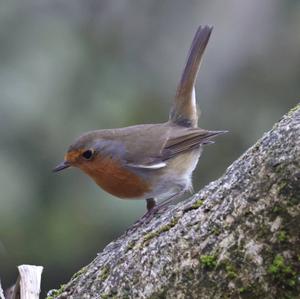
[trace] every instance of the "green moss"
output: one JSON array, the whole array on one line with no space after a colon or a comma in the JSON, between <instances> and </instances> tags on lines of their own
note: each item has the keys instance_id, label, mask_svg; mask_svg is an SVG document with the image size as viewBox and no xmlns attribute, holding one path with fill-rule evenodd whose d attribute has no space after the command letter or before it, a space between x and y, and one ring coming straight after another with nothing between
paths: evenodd
<instances>
[{"instance_id":1,"label":"green moss","mask_svg":"<svg viewBox=\"0 0 300 299\"><path fill-rule=\"evenodd\" d=\"M279 283L283 286L293 288L296 286L297 282L297 274L293 269L291 265L288 265L284 259L284 257L278 254L274 258L272 263L268 268L268 272L273 280Z\"/></svg>"},{"instance_id":2,"label":"green moss","mask_svg":"<svg viewBox=\"0 0 300 299\"><path fill-rule=\"evenodd\" d=\"M220 235L221 231L220 228L216 227L214 227L212 231L212 233L216 236Z\"/></svg>"},{"instance_id":3,"label":"green moss","mask_svg":"<svg viewBox=\"0 0 300 299\"><path fill-rule=\"evenodd\" d=\"M178 222L178 218L172 218L172 220L167 224L161 227L158 231L159 234L163 232L165 232L169 230L175 226Z\"/></svg>"},{"instance_id":4,"label":"green moss","mask_svg":"<svg viewBox=\"0 0 300 299\"><path fill-rule=\"evenodd\" d=\"M87 268L85 267L82 268L72 276L71 280L75 279L81 275L82 274L86 272Z\"/></svg>"},{"instance_id":5,"label":"green moss","mask_svg":"<svg viewBox=\"0 0 300 299\"><path fill-rule=\"evenodd\" d=\"M126 252L127 252L132 249L134 248L135 244L135 242L134 241L130 241L129 243L128 241L128 247L127 245Z\"/></svg>"},{"instance_id":6,"label":"green moss","mask_svg":"<svg viewBox=\"0 0 300 299\"><path fill-rule=\"evenodd\" d=\"M227 274L227 276L229 279L233 279L237 277L238 276L236 268L231 264L228 264L225 266L225 270Z\"/></svg>"},{"instance_id":7,"label":"green moss","mask_svg":"<svg viewBox=\"0 0 300 299\"><path fill-rule=\"evenodd\" d=\"M195 202L191 207L192 209L196 209L202 206L204 202L203 200L199 199L195 201Z\"/></svg>"},{"instance_id":8,"label":"green moss","mask_svg":"<svg viewBox=\"0 0 300 299\"><path fill-rule=\"evenodd\" d=\"M160 227L157 231L151 232L147 234L143 237L143 241L142 244L144 244L148 242L155 237L159 236L162 233L168 231L178 223L178 218L172 218L172 220L167 224Z\"/></svg>"},{"instance_id":9,"label":"green moss","mask_svg":"<svg viewBox=\"0 0 300 299\"><path fill-rule=\"evenodd\" d=\"M227 260L223 260L219 263L217 268L220 269L224 270L226 274L226 277L231 280L237 278L238 276L238 272L236 268L231 262L232 261L225 259ZM238 254L234 257L238 258ZM237 250L234 251L237 252Z\"/></svg>"},{"instance_id":10,"label":"green moss","mask_svg":"<svg viewBox=\"0 0 300 299\"><path fill-rule=\"evenodd\" d=\"M204 204L204 200L202 199L197 199L193 204L189 206L184 209L184 213L188 212L192 210L197 209L203 205Z\"/></svg>"},{"instance_id":11,"label":"green moss","mask_svg":"<svg viewBox=\"0 0 300 299\"><path fill-rule=\"evenodd\" d=\"M59 289L54 289L48 292L46 299L53 299L58 296L62 294L65 290L65 284L62 284Z\"/></svg>"},{"instance_id":12,"label":"green moss","mask_svg":"<svg viewBox=\"0 0 300 299\"><path fill-rule=\"evenodd\" d=\"M290 116L295 112L299 110L300 110L300 104L297 105L291 109L289 111L287 114L289 116Z\"/></svg>"},{"instance_id":13,"label":"green moss","mask_svg":"<svg viewBox=\"0 0 300 299\"><path fill-rule=\"evenodd\" d=\"M215 268L216 264L216 261L217 259L215 255L204 255L200 256L199 260L201 264L202 264L204 268L211 269Z\"/></svg>"},{"instance_id":14,"label":"green moss","mask_svg":"<svg viewBox=\"0 0 300 299\"><path fill-rule=\"evenodd\" d=\"M104 266L100 271L100 274L98 276L99 279L103 281L107 279L109 275L110 271L110 268L108 266Z\"/></svg>"},{"instance_id":15,"label":"green moss","mask_svg":"<svg viewBox=\"0 0 300 299\"><path fill-rule=\"evenodd\" d=\"M270 265L268 269L268 273L275 275L276 275L282 272L286 272L290 270L288 269L286 269L286 267L284 263L284 258L280 255L276 255L276 256L273 261L271 265Z\"/></svg>"},{"instance_id":16,"label":"green moss","mask_svg":"<svg viewBox=\"0 0 300 299\"><path fill-rule=\"evenodd\" d=\"M153 232L151 232L147 234L143 237L143 243L144 243L150 240L159 235L157 231Z\"/></svg>"},{"instance_id":17,"label":"green moss","mask_svg":"<svg viewBox=\"0 0 300 299\"><path fill-rule=\"evenodd\" d=\"M281 242L285 242L287 239L287 235L286 231L282 230L280 231L279 232L277 238L278 241Z\"/></svg>"}]
</instances>

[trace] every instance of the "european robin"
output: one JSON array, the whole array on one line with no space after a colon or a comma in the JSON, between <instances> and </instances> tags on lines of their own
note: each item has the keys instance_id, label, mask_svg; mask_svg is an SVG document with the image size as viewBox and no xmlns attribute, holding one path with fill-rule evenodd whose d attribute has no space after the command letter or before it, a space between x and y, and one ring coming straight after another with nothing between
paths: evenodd
<instances>
[{"instance_id":1,"label":"european robin","mask_svg":"<svg viewBox=\"0 0 300 299\"><path fill-rule=\"evenodd\" d=\"M198 114L195 95L195 82L204 52L209 40L213 27L205 26L200 26L195 34L183 72L167 122L156 124L144 124L121 128L90 131L77 138L74 143L70 145L62 163L55 167L53 171L57 172L72 166L79 168L88 175L103 189L114 196L125 199L146 199L148 213L157 209L162 205L156 205L156 197L167 198L165 202L184 192L192 189L191 177L202 151L203 145L213 143L211 139L216 136L224 133L227 131L209 131L198 127Z\"/></svg>"}]
</instances>

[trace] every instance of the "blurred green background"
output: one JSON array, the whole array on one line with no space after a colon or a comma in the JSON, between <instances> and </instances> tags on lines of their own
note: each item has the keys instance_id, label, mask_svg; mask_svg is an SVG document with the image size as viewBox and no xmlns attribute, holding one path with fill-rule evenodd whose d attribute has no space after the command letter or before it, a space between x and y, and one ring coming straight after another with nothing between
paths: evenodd
<instances>
[{"instance_id":1,"label":"blurred green background","mask_svg":"<svg viewBox=\"0 0 300 299\"><path fill-rule=\"evenodd\" d=\"M228 165L238 157L286 112L297 103L300 90L300 1L259 0L245 1L211 1L151 0L120 1L38 0L24 1L8 0L0 3L0 252L0 277L5 288L13 283L17 276L16 266L25 263L45 266L42 282L44 291L68 280L73 273L93 259L106 244L118 236L145 211L145 203L141 201L122 201L103 192L89 179L77 170L69 170L56 176L50 171L62 158L67 147L76 136L90 129L120 127L134 124L165 121L185 60L187 52L196 29L201 24L214 25L214 31L207 49L197 85L198 102L202 111L200 126L209 129L227 129L231 133L219 138L216 144L206 148L194 177L195 190L222 175Z\"/></svg>"}]
</instances>

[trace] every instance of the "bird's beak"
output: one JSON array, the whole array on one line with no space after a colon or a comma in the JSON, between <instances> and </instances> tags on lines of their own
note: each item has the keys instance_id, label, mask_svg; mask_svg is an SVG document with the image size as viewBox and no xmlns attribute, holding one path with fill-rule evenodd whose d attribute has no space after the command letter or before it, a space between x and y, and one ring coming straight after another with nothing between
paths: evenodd
<instances>
[{"instance_id":1,"label":"bird's beak","mask_svg":"<svg viewBox=\"0 0 300 299\"><path fill-rule=\"evenodd\" d=\"M53 172L58 172L62 170L70 167L71 165L68 161L64 161L62 162L56 166L53 170Z\"/></svg>"}]
</instances>

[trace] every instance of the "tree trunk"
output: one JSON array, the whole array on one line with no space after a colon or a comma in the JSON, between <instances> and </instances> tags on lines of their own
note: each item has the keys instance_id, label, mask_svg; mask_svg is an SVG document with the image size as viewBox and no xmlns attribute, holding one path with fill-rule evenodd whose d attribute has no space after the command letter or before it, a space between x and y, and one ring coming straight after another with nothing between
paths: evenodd
<instances>
[{"instance_id":1,"label":"tree trunk","mask_svg":"<svg viewBox=\"0 0 300 299\"><path fill-rule=\"evenodd\" d=\"M130 231L111 243L88 265L75 274L68 283L62 286L60 290L49 291L49 298L210 298L300 298L300 104L293 109L240 158L231 165L220 179L211 183L191 198L171 207L161 215L155 217L148 223Z\"/></svg>"}]
</instances>

